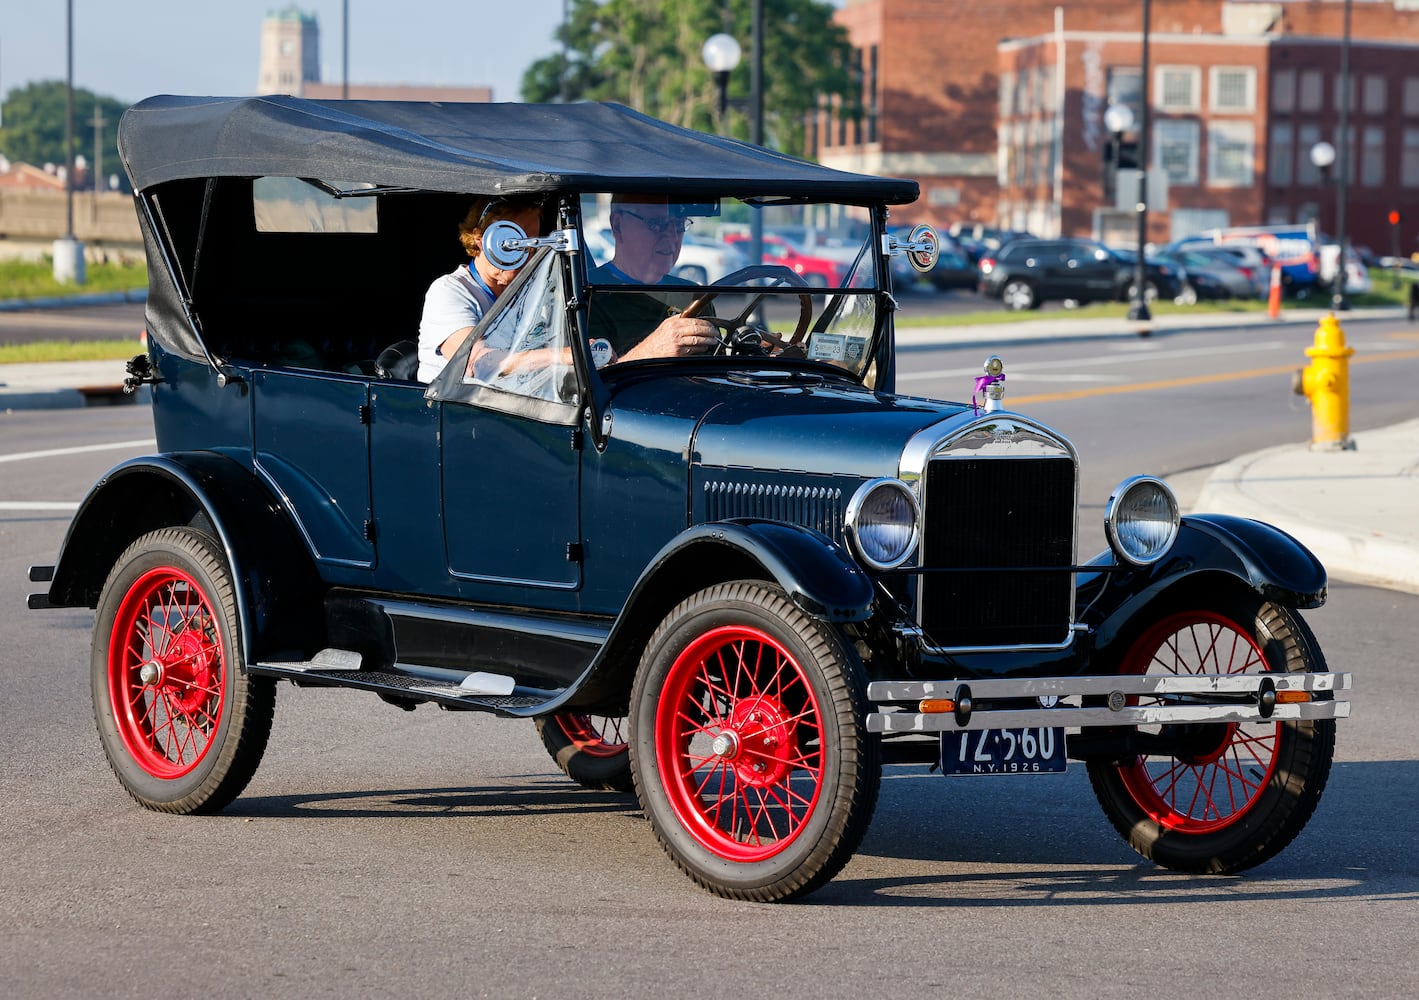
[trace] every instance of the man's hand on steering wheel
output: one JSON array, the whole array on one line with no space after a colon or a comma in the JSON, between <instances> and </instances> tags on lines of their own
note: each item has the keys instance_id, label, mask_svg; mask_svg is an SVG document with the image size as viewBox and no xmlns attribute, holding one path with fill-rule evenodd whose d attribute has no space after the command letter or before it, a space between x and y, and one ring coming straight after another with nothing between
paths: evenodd
<instances>
[{"instance_id":1,"label":"man's hand on steering wheel","mask_svg":"<svg viewBox=\"0 0 1419 1000\"><path fill-rule=\"evenodd\" d=\"M759 292L737 316L725 319L715 318L708 321L724 330L718 349L730 349L740 344L740 353L755 353L752 349L744 350L755 337L771 347L762 349L762 353L794 347L802 340L808 329L812 318L812 293L800 294L800 314L794 333L787 340L766 328L746 325L749 317L765 296L766 292ZM759 264L746 267L731 273L713 283L713 287L740 285L752 280L765 278L807 289L807 282L793 270L785 266ZM680 315L686 318L695 318L721 291L709 291L699 296L684 309Z\"/></svg>"}]
</instances>

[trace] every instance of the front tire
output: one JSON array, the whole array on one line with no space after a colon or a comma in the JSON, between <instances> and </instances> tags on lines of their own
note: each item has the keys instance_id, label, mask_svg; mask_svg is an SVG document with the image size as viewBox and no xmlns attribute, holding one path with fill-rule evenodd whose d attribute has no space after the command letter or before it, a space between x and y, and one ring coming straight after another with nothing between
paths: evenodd
<instances>
[{"instance_id":1,"label":"front tire","mask_svg":"<svg viewBox=\"0 0 1419 1000\"><path fill-rule=\"evenodd\" d=\"M625 717L596 716L575 712L565 712L534 720L546 750L566 776L587 789L633 793L634 785L631 773L629 747L625 737Z\"/></svg>"},{"instance_id":2,"label":"front tire","mask_svg":"<svg viewBox=\"0 0 1419 1000\"><path fill-rule=\"evenodd\" d=\"M97 729L111 768L130 795L145 808L172 813L213 813L230 803L249 782L264 753L274 715L275 681L244 673L233 580L217 542L197 530L181 527L160 529L140 537L119 557L105 584L97 606L91 663L91 684Z\"/></svg>"},{"instance_id":3,"label":"front tire","mask_svg":"<svg viewBox=\"0 0 1419 1000\"><path fill-rule=\"evenodd\" d=\"M1138 853L1164 867L1191 874L1229 874L1260 864L1282 851L1309 821L1325 787L1334 751L1334 721L1327 720L1150 727L1152 732L1178 737L1181 750L1176 756L1140 756L1116 762L1090 761L1088 771L1096 796L1113 825ZM1129 645L1120 673L1223 674L1266 672L1319 672L1327 669L1314 637L1302 621L1284 608L1249 597L1231 596L1208 608L1182 607L1166 614Z\"/></svg>"},{"instance_id":4,"label":"front tire","mask_svg":"<svg viewBox=\"0 0 1419 1000\"><path fill-rule=\"evenodd\" d=\"M668 615L649 642L631 694L632 765L637 794L662 846L682 870L707 890L726 897L772 902L807 894L832 878L852 856L871 820L880 784L879 746L864 728L865 685L860 661L835 630L799 610L780 588L752 580L709 587L685 600Z\"/></svg>"}]
</instances>

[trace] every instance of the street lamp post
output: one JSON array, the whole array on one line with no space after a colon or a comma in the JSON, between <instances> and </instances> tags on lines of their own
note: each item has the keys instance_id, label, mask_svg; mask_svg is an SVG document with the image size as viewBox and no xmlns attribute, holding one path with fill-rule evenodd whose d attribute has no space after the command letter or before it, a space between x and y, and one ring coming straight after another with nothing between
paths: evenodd
<instances>
[{"instance_id":1,"label":"street lamp post","mask_svg":"<svg viewBox=\"0 0 1419 1000\"><path fill-rule=\"evenodd\" d=\"M1106 175L1105 190L1106 201L1112 206L1116 205L1119 161L1124 135L1134 127L1134 116L1130 107L1124 104L1115 104L1108 107L1104 115L1105 127L1112 137L1112 143L1110 151L1109 168Z\"/></svg>"},{"instance_id":2,"label":"street lamp post","mask_svg":"<svg viewBox=\"0 0 1419 1000\"><path fill-rule=\"evenodd\" d=\"M1134 292L1128 314L1129 319L1135 321L1151 321L1151 313L1146 300L1147 192L1147 176L1149 157L1149 111L1150 105L1149 82L1149 26L1151 9L1150 0L1143 0L1142 10L1140 104L1141 112L1139 126L1138 153L1137 249L1133 285Z\"/></svg>"},{"instance_id":3,"label":"street lamp post","mask_svg":"<svg viewBox=\"0 0 1419 1000\"><path fill-rule=\"evenodd\" d=\"M702 48L702 57L711 74L717 89L717 123L718 131L724 133L724 119L728 106L728 83L730 74L739 64L741 57L741 46L732 36L725 33L718 33L707 39Z\"/></svg>"},{"instance_id":4,"label":"street lamp post","mask_svg":"<svg viewBox=\"0 0 1419 1000\"><path fill-rule=\"evenodd\" d=\"M1310 159L1319 171L1322 191L1329 186L1331 171L1337 159L1337 148L1327 141L1319 141L1312 146L1309 152ZM1332 278L1332 307L1338 309L1348 308L1348 303L1344 304L1344 254L1343 237L1336 233L1337 245L1336 272ZM1343 227L1343 218L1339 213L1343 201L1337 201L1337 228ZM1343 163L1340 173L1344 174Z\"/></svg>"},{"instance_id":5,"label":"street lamp post","mask_svg":"<svg viewBox=\"0 0 1419 1000\"><path fill-rule=\"evenodd\" d=\"M1332 298L1332 308L1337 311L1349 310L1349 303L1345 293L1346 279L1346 221L1348 169L1351 158L1348 118L1352 89L1350 66L1351 0L1345 0L1343 18L1343 33L1341 50L1339 131L1337 136L1339 163L1337 182L1336 236L1339 252L1336 278Z\"/></svg>"},{"instance_id":6,"label":"street lamp post","mask_svg":"<svg viewBox=\"0 0 1419 1000\"><path fill-rule=\"evenodd\" d=\"M72 283L82 285L86 282L84 248L74 235L73 214L74 176L75 160L73 146L73 0L67 0L66 17L66 82L65 151L66 233L53 243L53 278L60 284Z\"/></svg>"}]
</instances>

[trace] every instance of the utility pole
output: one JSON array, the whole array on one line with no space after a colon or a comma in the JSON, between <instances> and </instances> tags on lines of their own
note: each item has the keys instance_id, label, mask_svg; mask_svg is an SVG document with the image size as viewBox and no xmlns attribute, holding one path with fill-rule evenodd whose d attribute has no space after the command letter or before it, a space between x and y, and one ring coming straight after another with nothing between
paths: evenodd
<instances>
[{"instance_id":1,"label":"utility pole","mask_svg":"<svg viewBox=\"0 0 1419 1000\"><path fill-rule=\"evenodd\" d=\"M95 217L97 213L98 196L103 179L102 146L102 130L106 122L97 99L94 106L92 123L94 130L94 151L92 175Z\"/></svg>"}]
</instances>

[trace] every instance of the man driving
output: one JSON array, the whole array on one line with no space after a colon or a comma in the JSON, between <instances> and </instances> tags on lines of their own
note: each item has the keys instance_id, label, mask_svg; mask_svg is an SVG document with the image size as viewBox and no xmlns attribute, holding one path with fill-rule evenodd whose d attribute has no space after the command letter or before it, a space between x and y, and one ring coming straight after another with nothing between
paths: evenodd
<instances>
[{"instance_id":1,"label":"man driving","mask_svg":"<svg viewBox=\"0 0 1419 1000\"><path fill-rule=\"evenodd\" d=\"M720 339L716 326L708 320L684 317L681 313L695 298L692 292L628 294L593 294L589 313L593 336L608 339L619 361L704 354L712 351ZM597 288L620 283L694 287L670 273L678 260L689 219L676 212L665 195L617 194L612 199L610 221L615 247L611 261L590 271L589 282Z\"/></svg>"}]
</instances>

